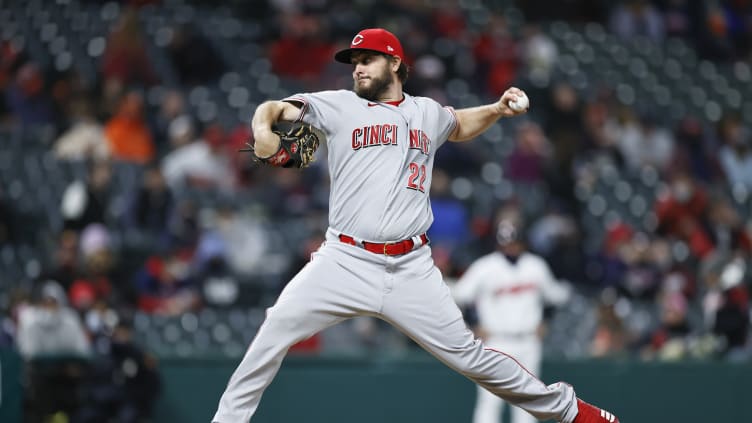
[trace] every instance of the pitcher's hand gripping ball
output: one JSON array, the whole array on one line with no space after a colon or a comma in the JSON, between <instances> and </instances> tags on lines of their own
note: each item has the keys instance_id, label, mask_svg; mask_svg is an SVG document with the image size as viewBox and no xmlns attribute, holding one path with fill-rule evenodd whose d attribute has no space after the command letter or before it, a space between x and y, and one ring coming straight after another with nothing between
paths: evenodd
<instances>
[{"instance_id":1,"label":"pitcher's hand gripping ball","mask_svg":"<svg viewBox=\"0 0 752 423\"><path fill-rule=\"evenodd\" d=\"M247 144L248 148L239 150L242 152L251 152L255 160L270 166L288 168L304 168L314 161L314 153L325 139L323 131L309 124L302 122L283 122L276 122L272 127L272 131L280 137L280 143L277 152L268 157L259 157L255 152L254 146L249 143Z\"/></svg>"}]
</instances>

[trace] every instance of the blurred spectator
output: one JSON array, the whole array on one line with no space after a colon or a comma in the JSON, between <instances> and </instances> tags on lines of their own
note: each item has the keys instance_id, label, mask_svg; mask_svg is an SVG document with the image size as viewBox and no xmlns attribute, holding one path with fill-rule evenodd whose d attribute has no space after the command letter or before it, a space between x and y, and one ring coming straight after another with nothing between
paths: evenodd
<instances>
[{"instance_id":1,"label":"blurred spectator","mask_svg":"<svg viewBox=\"0 0 752 423\"><path fill-rule=\"evenodd\" d=\"M718 154L720 164L730 186L741 185L752 191L752 135L745 129L741 120L737 118L728 118L722 120L719 125L719 136L721 145Z\"/></svg>"},{"instance_id":2,"label":"blurred spectator","mask_svg":"<svg viewBox=\"0 0 752 423\"><path fill-rule=\"evenodd\" d=\"M46 91L44 76L35 63L29 62L19 68L15 75L14 83L9 86L6 95L6 101L11 112L23 127L28 128L46 125L54 125L56 120L52 99Z\"/></svg>"},{"instance_id":3,"label":"blurred spectator","mask_svg":"<svg viewBox=\"0 0 752 423\"><path fill-rule=\"evenodd\" d=\"M181 199L177 198L176 203L175 212L171 214L168 226L170 240L175 246L186 247L194 247L200 236L200 231L197 205L189 199Z\"/></svg>"},{"instance_id":4,"label":"blurred spectator","mask_svg":"<svg viewBox=\"0 0 752 423\"><path fill-rule=\"evenodd\" d=\"M734 22L735 18L729 10L725 10L723 3L729 4L733 2L712 2L705 5L702 26L700 32L699 52L701 56L708 59L718 61L727 61L737 58L737 53L733 31L744 25L740 21ZM738 23L742 25L734 25Z\"/></svg>"},{"instance_id":5,"label":"blurred spectator","mask_svg":"<svg viewBox=\"0 0 752 423\"><path fill-rule=\"evenodd\" d=\"M40 279L44 280L48 279L57 281L67 291L79 275L80 271L78 248L78 232L71 229L64 229L59 235L52 253L50 269L43 271Z\"/></svg>"},{"instance_id":6,"label":"blurred spectator","mask_svg":"<svg viewBox=\"0 0 752 423\"><path fill-rule=\"evenodd\" d=\"M640 232L632 236L630 240L620 248L619 255L626 268L621 281L621 288L632 298L652 299L661 286L661 279L662 275L660 267L655 263L650 246L650 240L645 233Z\"/></svg>"},{"instance_id":7,"label":"blurred spectator","mask_svg":"<svg viewBox=\"0 0 752 423\"><path fill-rule=\"evenodd\" d=\"M549 142L539 125L533 122L525 122L518 126L516 133L514 149L507 159L504 168L505 176L510 180L514 182L533 184L543 182L544 170L547 166L547 162L551 152Z\"/></svg>"},{"instance_id":8,"label":"blurred spectator","mask_svg":"<svg viewBox=\"0 0 752 423\"><path fill-rule=\"evenodd\" d=\"M748 60L752 44L750 41L750 35L752 35L752 22L749 21L752 16L752 4L747 0L735 0L733 1L726 1L722 2L724 13L726 20L728 29L729 37L736 51L735 59L740 60Z\"/></svg>"},{"instance_id":9,"label":"blurred spectator","mask_svg":"<svg viewBox=\"0 0 752 423\"><path fill-rule=\"evenodd\" d=\"M25 62L26 58L24 52L16 46L18 44L6 39L0 39L0 100L0 123L5 123L9 116L9 106L6 101L7 92L13 81L16 70Z\"/></svg>"},{"instance_id":10,"label":"blurred spectator","mask_svg":"<svg viewBox=\"0 0 752 423\"><path fill-rule=\"evenodd\" d=\"M176 89L166 90L161 99L158 112L150 115L150 124L155 142L158 148L158 156L162 156L169 150L170 144L170 139L169 128L173 121L186 114L185 98L182 92Z\"/></svg>"},{"instance_id":11,"label":"blurred spectator","mask_svg":"<svg viewBox=\"0 0 752 423\"><path fill-rule=\"evenodd\" d=\"M65 228L79 231L91 223L107 223L107 213L110 201L111 180L112 170L109 162L95 162L90 165L87 181L75 180L64 191L61 204L61 213L64 219Z\"/></svg>"},{"instance_id":12,"label":"blurred spectator","mask_svg":"<svg viewBox=\"0 0 752 423\"><path fill-rule=\"evenodd\" d=\"M123 98L126 94L126 86L118 79L103 80L99 91L102 91L97 94L97 117L100 121L105 123L118 113L119 108Z\"/></svg>"},{"instance_id":13,"label":"blurred spectator","mask_svg":"<svg viewBox=\"0 0 752 423\"><path fill-rule=\"evenodd\" d=\"M723 339L722 352L727 359L737 361L749 359L751 353L748 348L748 341L750 325L749 309L750 305L748 288L745 283L745 273L747 269L746 263L741 258L736 258L725 266L720 276L720 286L722 290L721 300L714 319L713 332Z\"/></svg>"},{"instance_id":14,"label":"blurred spectator","mask_svg":"<svg viewBox=\"0 0 752 423\"><path fill-rule=\"evenodd\" d=\"M667 37L679 37L691 39L696 31L696 27L702 11L699 9L703 6L698 2L691 0L669 0L661 2L661 9L664 19L664 25Z\"/></svg>"},{"instance_id":15,"label":"blurred spectator","mask_svg":"<svg viewBox=\"0 0 752 423\"><path fill-rule=\"evenodd\" d=\"M623 159L618 149L617 140L618 131L617 130L616 120L609 107L608 101L601 99L595 99L586 103L582 111L582 118L584 130L584 137L583 144L580 150L579 156L585 162L591 161L600 158L607 160L617 165L621 165Z\"/></svg>"},{"instance_id":16,"label":"blurred spectator","mask_svg":"<svg viewBox=\"0 0 752 423\"><path fill-rule=\"evenodd\" d=\"M446 68L444 64L439 58L432 54L426 54L417 58L414 65L410 69L409 82L410 84L409 91L415 95L427 96L432 95L435 100L443 104L447 103L446 96L443 90L440 88L444 80L445 76Z\"/></svg>"},{"instance_id":17,"label":"blurred spectator","mask_svg":"<svg viewBox=\"0 0 752 423\"><path fill-rule=\"evenodd\" d=\"M258 170L257 164L250 154L230 154L230 158L232 162L232 168L235 174L235 179L239 188L249 188L256 182L255 177ZM232 153L247 147L247 143L253 144L253 139L250 127L246 122L238 125L232 130L228 136L228 151Z\"/></svg>"},{"instance_id":18,"label":"blurred spectator","mask_svg":"<svg viewBox=\"0 0 752 423\"><path fill-rule=\"evenodd\" d=\"M156 359L142 349L134 340L134 330L128 322L120 322L114 327L110 343L105 353L97 357L88 378L82 407L75 417L74 421L84 423L94 423L106 421L114 421L122 423L134 423L151 421L153 410L161 391L161 382Z\"/></svg>"},{"instance_id":19,"label":"blurred spectator","mask_svg":"<svg viewBox=\"0 0 752 423\"><path fill-rule=\"evenodd\" d=\"M239 282L231 270L226 260L223 255L219 253L204 258L202 265L196 270L196 278L200 287L201 295L204 305L211 307L226 307L238 304L241 294L240 292L241 288Z\"/></svg>"},{"instance_id":20,"label":"blurred spectator","mask_svg":"<svg viewBox=\"0 0 752 423\"><path fill-rule=\"evenodd\" d=\"M63 125L67 124L72 120L78 119L71 112L80 112L72 108L73 103L78 102L84 99L88 102L93 93L94 89L93 85L94 81L90 81L86 76L75 67L73 67L58 73L54 73L51 78L51 83L50 92L55 105L56 111L60 117ZM92 115L94 110L91 110Z\"/></svg>"},{"instance_id":21,"label":"blurred spectator","mask_svg":"<svg viewBox=\"0 0 752 423\"><path fill-rule=\"evenodd\" d=\"M479 77L486 81L485 92L491 96L498 96L508 88L516 78L520 59L519 46L511 34L506 20L503 15L491 15L488 24L474 42L473 51L478 66Z\"/></svg>"},{"instance_id":22,"label":"blurred spectator","mask_svg":"<svg viewBox=\"0 0 752 423\"><path fill-rule=\"evenodd\" d=\"M523 37L521 49L526 72L529 80L533 82L536 86L548 86L552 73L557 62L559 52L557 46L538 24L528 24L523 29Z\"/></svg>"},{"instance_id":23,"label":"blurred spectator","mask_svg":"<svg viewBox=\"0 0 752 423\"><path fill-rule=\"evenodd\" d=\"M489 158L487 152L482 153L472 146L473 143L444 143L441 148L437 151L435 159L434 168L441 168L453 177L474 175L475 170L479 169Z\"/></svg>"},{"instance_id":24,"label":"blurred spectator","mask_svg":"<svg viewBox=\"0 0 752 423\"><path fill-rule=\"evenodd\" d=\"M116 114L105 125L105 135L109 143L109 147L115 160L145 164L154 158L155 150L151 132L143 115L143 99L140 93L131 90L120 101Z\"/></svg>"},{"instance_id":25,"label":"blurred spectator","mask_svg":"<svg viewBox=\"0 0 752 423\"><path fill-rule=\"evenodd\" d=\"M588 268L588 273L589 279L604 287L612 286L616 287L621 284L628 269L623 257L622 252L628 245L634 235L634 229L629 225L620 221L615 221L607 225L607 226L600 251L592 259L592 263Z\"/></svg>"},{"instance_id":26,"label":"blurred spectator","mask_svg":"<svg viewBox=\"0 0 752 423\"><path fill-rule=\"evenodd\" d=\"M263 263L267 252L269 240L266 231L254 218L236 212L231 206L221 205L214 211L204 210L202 229L196 252L195 262L200 267L204 267L209 261L221 256L226 262L233 273L241 275L249 275L258 270L259 266ZM270 263L266 263L268 272Z\"/></svg>"},{"instance_id":27,"label":"blurred spectator","mask_svg":"<svg viewBox=\"0 0 752 423\"><path fill-rule=\"evenodd\" d=\"M707 233L703 230L702 221L708 207L708 198L705 190L685 173L678 172L671 176L667 190L659 194L654 207L658 222L657 233L664 235L674 237L685 242L694 256L702 258L712 251L713 245L711 240Z\"/></svg>"},{"instance_id":28,"label":"blurred spectator","mask_svg":"<svg viewBox=\"0 0 752 423\"><path fill-rule=\"evenodd\" d=\"M317 251L325 241L325 235L323 231L319 230L315 230L315 231L307 235L305 239L296 246L293 259L286 270L286 276L281 278L284 284L288 283L311 259L311 255ZM279 286L278 292L280 292L284 286Z\"/></svg>"},{"instance_id":29,"label":"blurred spectator","mask_svg":"<svg viewBox=\"0 0 752 423\"><path fill-rule=\"evenodd\" d=\"M726 198L719 196L714 196L709 205L704 228L710 238L713 245L714 252L724 254L728 254L734 252L744 253L748 254L752 253L752 234L750 234L745 222L739 215Z\"/></svg>"},{"instance_id":30,"label":"blurred spectator","mask_svg":"<svg viewBox=\"0 0 752 423\"><path fill-rule=\"evenodd\" d=\"M646 114L639 119L635 118L634 114L626 109L622 114L617 137L617 145L628 167L634 171L638 171L645 166L651 166L662 172L666 171L673 156L674 142L673 136L669 130L660 126L653 116Z\"/></svg>"},{"instance_id":31,"label":"blurred spectator","mask_svg":"<svg viewBox=\"0 0 752 423\"><path fill-rule=\"evenodd\" d=\"M199 273L212 266L212 262L220 261L225 263L229 254L226 241L217 229L217 219L216 215L217 211L212 210L204 212L202 224L202 232L199 240L197 244L193 260L193 264ZM222 213L222 210L217 212Z\"/></svg>"},{"instance_id":32,"label":"blurred spectator","mask_svg":"<svg viewBox=\"0 0 752 423\"><path fill-rule=\"evenodd\" d=\"M141 186L136 191L133 196L128 215L129 225L140 230L157 235L167 235L168 231L168 224L175 205L172 193L167 185L159 167L151 165L147 167L142 174Z\"/></svg>"},{"instance_id":33,"label":"blurred spectator","mask_svg":"<svg viewBox=\"0 0 752 423\"><path fill-rule=\"evenodd\" d=\"M434 218L434 222L428 230L428 235L433 246L447 248L450 252L457 248L467 241L469 235L467 230L469 218L466 208L461 202L452 196L450 188L451 184L451 179L447 173L440 169L434 169L430 190L431 200L431 206Z\"/></svg>"},{"instance_id":34,"label":"blurred spectator","mask_svg":"<svg viewBox=\"0 0 752 423\"><path fill-rule=\"evenodd\" d=\"M269 46L269 57L272 63L272 71L279 76L289 77L304 81L313 81L320 77L326 67L331 63L334 51L334 45L328 40L325 26L325 21L314 16L300 13L288 13L280 16L282 32L281 36ZM306 66L299 65L304 62Z\"/></svg>"},{"instance_id":35,"label":"blurred spectator","mask_svg":"<svg viewBox=\"0 0 752 423\"><path fill-rule=\"evenodd\" d=\"M106 227L100 224L93 224L86 227L80 236L80 250L82 266L80 273L69 289L69 294L71 301L77 309L84 310L96 301L106 301L110 303L120 305L133 303L131 288L125 284L124 277L119 274L117 263L117 255L112 242L111 236Z\"/></svg>"},{"instance_id":36,"label":"blurred spectator","mask_svg":"<svg viewBox=\"0 0 752 423\"><path fill-rule=\"evenodd\" d=\"M286 172L281 168L266 168L258 169L258 180L264 183L257 185L261 191L261 202L268 213L280 217L288 217L293 216L298 217L307 216L316 210L313 194L314 187L313 181L322 179L310 175L316 172L317 168L310 168L302 172Z\"/></svg>"},{"instance_id":37,"label":"blurred spectator","mask_svg":"<svg viewBox=\"0 0 752 423\"><path fill-rule=\"evenodd\" d=\"M16 344L18 321L20 311L30 307L31 299L28 287L15 287L6 289L7 299L7 303L0 311L0 348L14 348Z\"/></svg>"},{"instance_id":38,"label":"blurred spectator","mask_svg":"<svg viewBox=\"0 0 752 423\"><path fill-rule=\"evenodd\" d=\"M697 117L688 116L681 119L678 123L675 130L676 147L675 151L676 155L672 161L671 171L688 173L692 177L704 182L712 182L718 179L719 171L717 160L716 147L711 140L702 123Z\"/></svg>"},{"instance_id":39,"label":"blurred spectator","mask_svg":"<svg viewBox=\"0 0 752 423\"><path fill-rule=\"evenodd\" d=\"M76 312L67 306L65 293L56 281L47 281L41 286L38 299L34 304L21 308L18 313L18 326L16 340L19 352L25 360L24 418L29 422L54 421L52 417L66 419L75 414L80 404L80 390L91 351L91 347L83 326Z\"/></svg>"},{"instance_id":40,"label":"blurred spectator","mask_svg":"<svg viewBox=\"0 0 752 423\"><path fill-rule=\"evenodd\" d=\"M715 322L715 318L717 311L720 307L722 300L722 290L720 276L724 268L728 261L728 257L723 254L714 254L702 261L698 269L699 279L701 283L700 289L702 297L700 303L704 326L704 329L709 332L713 329Z\"/></svg>"},{"instance_id":41,"label":"blurred spectator","mask_svg":"<svg viewBox=\"0 0 752 423\"><path fill-rule=\"evenodd\" d=\"M136 84L149 85L156 83L158 79L153 69L147 54L147 42L141 28L137 9L130 7L126 7L110 32L107 38L105 51L102 56L101 69L103 80L117 80L126 85Z\"/></svg>"},{"instance_id":42,"label":"blurred spectator","mask_svg":"<svg viewBox=\"0 0 752 423\"><path fill-rule=\"evenodd\" d=\"M92 159L98 161L108 159L110 154L108 142L104 134L104 128L97 120L93 112L91 103L86 98L78 98L70 102L70 112L71 126L55 142L54 148L55 156L62 160L80 160Z\"/></svg>"},{"instance_id":43,"label":"blurred spectator","mask_svg":"<svg viewBox=\"0 0 752 423\"><path fill-rule=\"evenodd\" d=\"M663 18L658 10L648 0L623 0L611 13L609 24L610 31L623 38L632 38L638 36L645 36L650 38L656 42L661 42L665 35L665 30Z\"/></svg>"},{"instance_id":44,"label":"blurred spectator","mask_svg":"<svg viewBox=\"0 0 752 423\"><path fill-rule=\"evenodd\" d=\"M543 214L530 225L528 236L528 243L532 251L545 257L550 256L561 239L571 236L577 231L576 224L571 217L562 212L561 208L552 203Z\"/></svg>"},{"instance_id":45,"label":"blurred spectator","mask_svg":"<svg viewBox=\"0 0 752 423\"><path fill-rule=\"evenodd\" d=\"M556 154L557 162L566 163L570 162L578 145L578 139L584 136L584 130L582 122L582 106L580 96L573 86L565 82L558 82L549 90L550 98L545 99L543 107L548 107L545 111L546 116L545 133L552 139ZM559 152L561 147L565 148Z\"/></svg>"},{"instance_id":46,"label":"blurred spectator","mask_svg":"<svg viewBox=\"0 0 752 423\"><path fill-rule=\"evenodd\" d=\"M178 74L181 84L188 87L201 84L205 84L215 79L224 72L225 65L222 59L217 53L208 40L203 37L192 24L183 24L173 28L172 37L168 46L169 55L173 65Z\"/></svg>"},{"instance_id":47,"label":"blurred spectator","mask_svg":"<svg viewBox=\"0 0 752 423\"><path fill-rule=\"evenodd\" d=\"M457 39L462 37L466 30L467 24L467 20L461 7L457 7L457 3L451 0L449 1L436 1L433 8L429 10L432 26L437 33L437 35L452 39Z\"/></svg>"},{"instance_id":48,"label":"blurred spectator","mask_svg":"<svg viewBox=\"0 0 752 423\"><path fill-rule=\"evenodd\" d=\"M179 252L173 252L162 257L154 255L148 258L143 267L136 275L135 282L138 295L138 306L143 312L169 315L177 315L195 309L198 305L199 297L190 274L189 259Z\"/></svg>"},{"instance_id":49,"label":"blurred spectator","mask_svg":"<svg viewBox=\"0 0 752 423\"><path fill-rule=\"evenodd\" d=\"M166 132L169 150L166 155L167 157L172 152L193 142L196 141L196 129L193 119L188 114L181 114L170 120L166 128Z\"/></svg>"},{"instance_id":50,"label":"blurred spectator","mask_svg":"<svg viewBox=\"0 0 752 423\"><path fill-rule=\"evenodd\" d=\"M576 210L577 202L574 197L573 188L575 184L572 171L574 160L585 138L582 120L581 98L573 86L567 83L558 82L550 90L550 98L546 98L544 102L545 118L544 131L551 141L552 153L552 164L546 181L553 196L558 199L569 209Z\"/></svg>"},{"instance_id":51,"label":"blurred spectator","mask_svg":"<svg viewBox=\"0 0 752 423\"><path fill-rule=\"evenodd\" d=\"M20 310L18 320L17 344L19 351L23 358L30 359L46 356L67 354L85 356L90 353L90 344L78 315L68 305L65 292L61 286L55 281L47 281L42 285L39 295L39 301L35 304Z\"/></svg>"},{"instance_id":52,"label":"blurred spectator","mask_svg":"<svg viewBox=\"0 0 752 423\"><path fill-rule=\"evenodd\" d=\"M686 357L688 353L687 346L687 337L691 331L688 319L688 302L681 292L670 291L664 292L659 301L660 325L648 337L647 344L642 350L642 357L646 359L655 359L667 361L679 360Z\"/></svg>"},{"instance_id":53,"label":"blurred spectator","mask_svg":"<svg viewBox=\"0 0 752 423\"><path fill-rule=\"evenodd\" d=\"M587 277L585 273L585 259L582 235L573 216L566 212L562 205L549 203L548 208L542 212L541 216L531 224L528 233L528 241L532 251L543 256L549 265L556 278L568 280L577 283L584 283Z\"/></svg>"},{"instance_id":54,"label":"blurred spectator","mask_svg":"<svg viewBox=\"0 0 752 423\"><path fill-rule=\"evenodd\" d=\"M218 189L222 191L231 191L235 186L235 176L232 171L231 162L226 149L226 134L223 128L218 124L214 123L207 126L204 131L202 138L179 147L164 157L162 164L162 171L167 183L173 191L180 191L186 188L211 189Z\"/></svg>"},{"instance_id":55,"label":"blurred spectator","mask_svg":"<svg viewBox=\"0 0 752 423\"><path fill-rule=\"evenodd\" d=\"M632 336L626 326L620 314L618 305L620 300L617 295L615 289L606 289L601 293L597 307L597 319L595 332L591 341L589 353L594 357L603 357L623 355L627 352L627 348L631 341Z\"/></svg>"},{"instance_id":56,"label":"blurred spectator","mask_svg":"<svg viewBox=\"0 0 752 423\"><path fill-rule=\"evenodd\" d=\"M83 314L83 320L85 327L91 338L94 349L97 354L101 354L105 349L116 326L121 320L116 310L105 300L92 300L92 302L85 305L84 309L79 309L79 313Z\"/></svg>"}]
</instances>

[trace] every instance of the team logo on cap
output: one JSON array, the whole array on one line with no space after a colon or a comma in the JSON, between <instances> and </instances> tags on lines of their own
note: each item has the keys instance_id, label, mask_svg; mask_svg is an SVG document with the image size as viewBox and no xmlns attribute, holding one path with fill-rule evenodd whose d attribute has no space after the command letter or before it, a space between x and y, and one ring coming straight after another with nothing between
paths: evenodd
<instances>
[{"instance_id":1,"label":"team logo on cap","mask_svg":"<svg viewBox=\"0 0 752 423\"><path fill-rule=\"evenodd\" d=\"M360 34L357 34L353 39L351 42L352 47L353 46L358 45L363 42L364 38L364 36Z\"/></svg>"}]
</instances>

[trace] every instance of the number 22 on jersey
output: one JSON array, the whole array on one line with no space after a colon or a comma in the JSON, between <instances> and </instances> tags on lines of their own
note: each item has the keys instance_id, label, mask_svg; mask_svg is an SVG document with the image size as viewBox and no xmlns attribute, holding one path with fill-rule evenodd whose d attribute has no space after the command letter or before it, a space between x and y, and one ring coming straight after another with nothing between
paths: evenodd
<instances>
[{"instance_id":1,"label":"number 22 on jersey","mask_svg":"<svg viewBox=\"0 0 752 423\"><path fill-rule=\"evenodd\" d=\"M408 189L416 190L425 193L424 183L426 179L426 166L423 164L419 164L414 162L410 162L408 167L409 169L409 173L407 185Z\"/></svg>"}]
</instances>

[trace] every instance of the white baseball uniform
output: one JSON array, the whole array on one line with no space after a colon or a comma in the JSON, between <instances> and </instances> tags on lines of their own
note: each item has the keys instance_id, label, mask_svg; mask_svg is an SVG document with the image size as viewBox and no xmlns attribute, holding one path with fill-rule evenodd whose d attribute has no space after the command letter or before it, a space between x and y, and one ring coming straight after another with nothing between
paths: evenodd
<instances>
[{"instance_id":1,"label":"white baseball uniform","mask_svg":"<svg viewBox=\"0 0 752 423\"><path fill-rule=\"evenodd\" d=\"M532 374L539 374L542 351L541 342L537 330L542 320L544 304L560 305L568 300L570 293L569 286L556 281L545 261L533 253L524 252L513 262L498 251L482 257L475 261L452 288L452 294L459 304L475 303L479 324L487 336L485 343L488 347L502 350L512 356ZM499 423L504 401L479 385L472 423ZM534 417L520 408L511 409L512 423L527 423L536 421Z\"/></svg>"},{"instance_id":2,"label":"white baseball uniform","mask_svg":"<svg viewBox=\"0 0 752 423\"><path fill-rule=\"evenodd\" d=\"M507 355L485 347L466 326L459 310L432 259L424 234L433 221L428 193L436 150L446 141L456 124L454 112L430 99L406 95L399 104L375 103L359 97L352 91L339 90L295 95L285 100L302 105L299 119L323 129L327 137L329 170L331 178L329 224L325 241L309 262L285 288L274 305L268 309L266 319L229 382L213 420L217 423L247 422L256 410L263 392L276 374L289 347L332 325L356 316L375 316L392 324L444 363L492 392L521 407L543 420L550 419L571 422L577 413L575 393L571 386L561 383L546 386Z\"/></svg>"}]
</instances>

